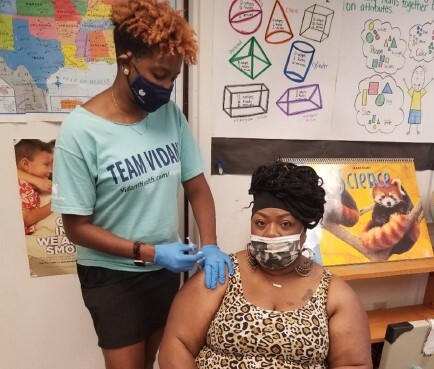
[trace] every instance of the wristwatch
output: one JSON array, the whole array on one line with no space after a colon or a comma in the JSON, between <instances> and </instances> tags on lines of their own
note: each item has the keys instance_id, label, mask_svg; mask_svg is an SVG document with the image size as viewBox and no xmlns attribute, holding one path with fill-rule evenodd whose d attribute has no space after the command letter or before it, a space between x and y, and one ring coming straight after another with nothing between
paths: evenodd
<instances>
[{"instance_id":1,"label":"wristwatch","mask_svg":"<svg viewBox=\"0 0 434 369\"><path fill-rule=\"evenodd\" d=\"M141 245L145 245L146 244L140 241L135 241L133 244L133 261L136 266L142 266L142 267L146 266L147 262L146 262L141 259L140 250Z\"/></svg>"}]
</instances>

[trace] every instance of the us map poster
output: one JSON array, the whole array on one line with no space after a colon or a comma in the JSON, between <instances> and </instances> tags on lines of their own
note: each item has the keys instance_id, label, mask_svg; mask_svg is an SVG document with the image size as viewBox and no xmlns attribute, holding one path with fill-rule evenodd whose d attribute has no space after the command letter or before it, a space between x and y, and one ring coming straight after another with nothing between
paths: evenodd
<instances>
[{"instance_id":1,"label":"us map poster","mask_svg":"<svg viewBox=\"0 0 434 369\"><path fill-rule=\"evenodd\" d=\"M45 140L35 139L14 139L14 144L17 178L17 192L22 214L22 228L25 238L29 267L29 276L37 277L76 273L76 246L70 242L65 233L61 215L51 211L51 183L53 152L55 139Z\"/></svg>"},{"instance_id":2,"label":"us map poster","mask_svg":"<svg viewBox=\"0 0 434 369\"><path fill-rule=\"evenodd\" d=\"M48 1L6 0L0 2L0 122L62 121L68 113L111 85L114 80L117 70L115 48L113 40L113 26L111 20L111 5L113 0ZM170 4L177 9L181 8L179 1L171 0ZM175 87L172 97L173 101L181 91Z\"/></svg>"},{"instance_id":3,"label":"us map poster","mask_svg":"<svg viewBox=\"0 0 434 369\"><path fill-rule=\"evenodd\" d=\"M288 159L299 164L312 166L323 180L326 193L325 213L321 225L312 230L319 246L319 254L315 259L324 265L340 265L428 258L434 256L422 208L413 161L409 159L308 159L296 161Z\"/></svg>"},{"instance_id":4,"label":"us map poster","mask_svg":"<svg viewBox=\"0 0 434 369\"><path fill-rule=\"evenodd\" d=\"M93 96L110 86L116 74L116 59L113 38L112 24L110 20L111 0L77 1L25 1L9 0L0 2L0 122L53 121L60 121L77 105L81 105Z\"/></svg>"},{"instance_id":5,"label":"us map poster","mask_svg":"<svg viewBox=\"0 0 434 369\"><path fill-rule=\"evenodd\" d=\"M214 0L213 79L212 85L214 113L213 137L279 139L415 142L434 142L434 125L430 123L434 114L434 104L428 104L434 96L434 63L434 3L430 0L316 0L305 1L285 0Z\"/></svg>"}]
</instances>

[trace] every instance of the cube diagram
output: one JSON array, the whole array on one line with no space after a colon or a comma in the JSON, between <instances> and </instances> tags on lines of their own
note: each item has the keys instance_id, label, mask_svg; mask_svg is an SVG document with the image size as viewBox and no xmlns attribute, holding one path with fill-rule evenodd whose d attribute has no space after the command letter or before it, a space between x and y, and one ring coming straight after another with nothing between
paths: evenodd
<instances>
[{"instance_id":1,"label":"cube diagram","mask_svg":"<svg viewBox=\"0 0 434 369\"><path fill-rule=\"evenodd\" d=\"M334 15L334 11L328 8L318 5L313 5L305 10L300 31L300 35L308 39L316 41L321 42L329 36L332 23L332 20Z\"/></svg>"}]
</instances>

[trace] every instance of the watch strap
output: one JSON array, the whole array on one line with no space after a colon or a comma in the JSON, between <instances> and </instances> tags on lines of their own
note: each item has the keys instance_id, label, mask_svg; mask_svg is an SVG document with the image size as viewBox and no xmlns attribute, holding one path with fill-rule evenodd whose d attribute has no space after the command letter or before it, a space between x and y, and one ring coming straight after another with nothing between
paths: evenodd
<instances>
[{"instance_id":1,"label":"watch strap","mask_svg":"<svg viewBox=\"0 0 434 369\"><path fill-rule=\"evenodd\" d=\"M146 266L146 262L141 259L141 255L140 252L141 245L144 245L144 243L140 241L135 241L133 244L133 261L136 266Z\"/></svg>"}]
</instances>

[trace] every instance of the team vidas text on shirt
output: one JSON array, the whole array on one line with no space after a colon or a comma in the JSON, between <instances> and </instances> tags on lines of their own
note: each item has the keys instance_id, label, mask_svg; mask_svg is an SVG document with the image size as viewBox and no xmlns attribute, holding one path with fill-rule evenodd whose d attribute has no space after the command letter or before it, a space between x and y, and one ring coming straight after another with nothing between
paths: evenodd
<instances>
[{"instance_id":1,"label":"team vidas text on shirt","mask_svg":"<svg viewBox=\"0 0 434 369\"><path fill-rule=\"evenodd\" d=\"M115 184L119 184L119 178L122 182L126 182L143 174L148 172L148 170L155 171L153 170L165 167L174 163L178 163L180 159L179 154L178 143L172 143L172 144L139 153L128 158L121 160L109 165L106 169L111 175Z\"/></svg>"}]
</instances>

